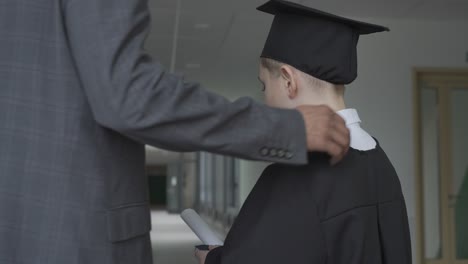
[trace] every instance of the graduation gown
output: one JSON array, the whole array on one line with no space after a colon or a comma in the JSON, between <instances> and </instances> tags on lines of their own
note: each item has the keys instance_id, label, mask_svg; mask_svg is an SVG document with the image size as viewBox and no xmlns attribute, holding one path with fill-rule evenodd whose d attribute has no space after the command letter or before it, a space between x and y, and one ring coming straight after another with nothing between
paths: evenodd
<instances>
[{"instance_id":1,"label":"graduation gown","mask_svg":"<svg viewBox=\"0 0 468 264\"><path fill-rule=\"evenodd\" d=\"M411 246L406 206L397 174L382 148L378 145L375 149L368 151L351 150L339 165L329 166L329 157L321 153L309 153L309 165L297 166L274 164L266 168L245 202L225 241L224 246L212 250L207 257L205 264L283 264L287 263L298 264L364 264L411 264Z\"/></svg>"}]
</instances>

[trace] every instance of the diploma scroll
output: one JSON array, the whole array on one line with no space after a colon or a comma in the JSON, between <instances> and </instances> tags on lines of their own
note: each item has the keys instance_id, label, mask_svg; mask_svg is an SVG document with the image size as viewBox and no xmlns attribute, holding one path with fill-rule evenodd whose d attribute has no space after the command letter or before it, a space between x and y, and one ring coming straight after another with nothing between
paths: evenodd
<instances>
[{"instance_id":1,"label":"diploma scroll","mask_svg":"<svg viewBox=\"0 0 468 264\"><path fill-rule=\"evenodd\" d=\"M186 209L181 213L181 217L202 242L203 244L208 245L223 245L223 243L211 229L203 219L192 209Z\"/></svg>"}]
</instances>

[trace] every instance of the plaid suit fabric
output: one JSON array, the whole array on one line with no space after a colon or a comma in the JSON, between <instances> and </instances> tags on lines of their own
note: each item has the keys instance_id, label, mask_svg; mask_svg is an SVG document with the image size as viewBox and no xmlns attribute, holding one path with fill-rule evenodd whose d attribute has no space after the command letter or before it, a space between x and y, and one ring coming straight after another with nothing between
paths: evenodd
<instances>
[{"instance_id":1,"label":"plaid suit fabric","mask_svg":"<svg viewBox=\"0 0 468 264\"><path fill-rule=\"evenodd\" d=\"M232 103L164 71L163 67L141 51L142 44L148 32L150 19L145 0L0 0L0 263L19 264L45 263L50 264L68 263L105 264L118 263L151 264L150 225L147 184L144 171L144 143L173 150L191 151L202 150L276 162L302 163L306 161L304 126L300 115L296 111L269 109L245 98ZM289 150L296 154L291 160L262 156L259 150L265 147L275 147ZM281 120L289 120L285 127Z\"/></svg>"}]
</instances>

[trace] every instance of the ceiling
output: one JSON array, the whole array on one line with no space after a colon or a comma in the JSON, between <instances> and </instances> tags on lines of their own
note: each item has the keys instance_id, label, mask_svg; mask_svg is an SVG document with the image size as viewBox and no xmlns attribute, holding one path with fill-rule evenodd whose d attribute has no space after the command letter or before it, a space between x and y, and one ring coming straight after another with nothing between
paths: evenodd
<instances>
[{"instance_id":1,"label":"ceiling","mask_svg":"<svg viewBox=\"0 0 468 264\"><path fill-rule=\"evenodd\" d=\"M267 36L272 16L256 11L256 7L262 4L267 0L148 0L152 15L152 29L146 43L146 49L156 60L160 62L170 71L172 62L174 62L174 71L185 75L188 80L197 81L216 91L235 89L237 94L251 95L252 87L242 87L246 82L241 80L256 79L257 63L258 55ZM293 0L296 2L339 15L348 17L392 19L433 20L438 21L468 19L468 0L462 0L314 0ZM160 151L156 153L149 151L149 163L164 163L178 155L167 155ZM175 35L175 29L177 14L179 14L178 31Z\"/></svg>"},{"instance_id":2,"label":"ceiling","mask_svg":"<svg viewBox=\"0 0 468 264\"><path fill-rule=\"evenodd\" d=\"M182 72L188 76L203 80L207 77L208 68L218 69L227 58L237 66L236 62L243 61L247 56L255 61L256 57L251 55L259 53L261 43L265 38L272 16L258 12L254 9L267 0L180 0L179 32L174 42L174 32L178 0L149 0L152 16L152 32L148 38L146 48L164 65L170 69L173 52L173 43L176 42L175 71ZM468 19L468 0L321 0L291 0L339 15L350 17L397 19L435 20Z\"/></svg>"}]
</instances>

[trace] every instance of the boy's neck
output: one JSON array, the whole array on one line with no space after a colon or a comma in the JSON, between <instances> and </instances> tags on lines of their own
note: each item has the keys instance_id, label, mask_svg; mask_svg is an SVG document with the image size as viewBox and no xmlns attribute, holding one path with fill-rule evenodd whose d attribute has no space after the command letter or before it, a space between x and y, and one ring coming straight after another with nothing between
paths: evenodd
<instances>
[{"instance_id":1,"label":"boy's neck","mask_svg":"<svg viewBox=\"0 0 468 264\"><path fill-rule=\"evenodd\" d=\"M295 101L296 101L297 106L302 105L325 105L329 107L336 112L347 108L344 99L344 87L340 87L337 89L331 87L328 89L322 89L319 93L311 89L304 89L298 96Z\"/></svg>"}]
</instances>

